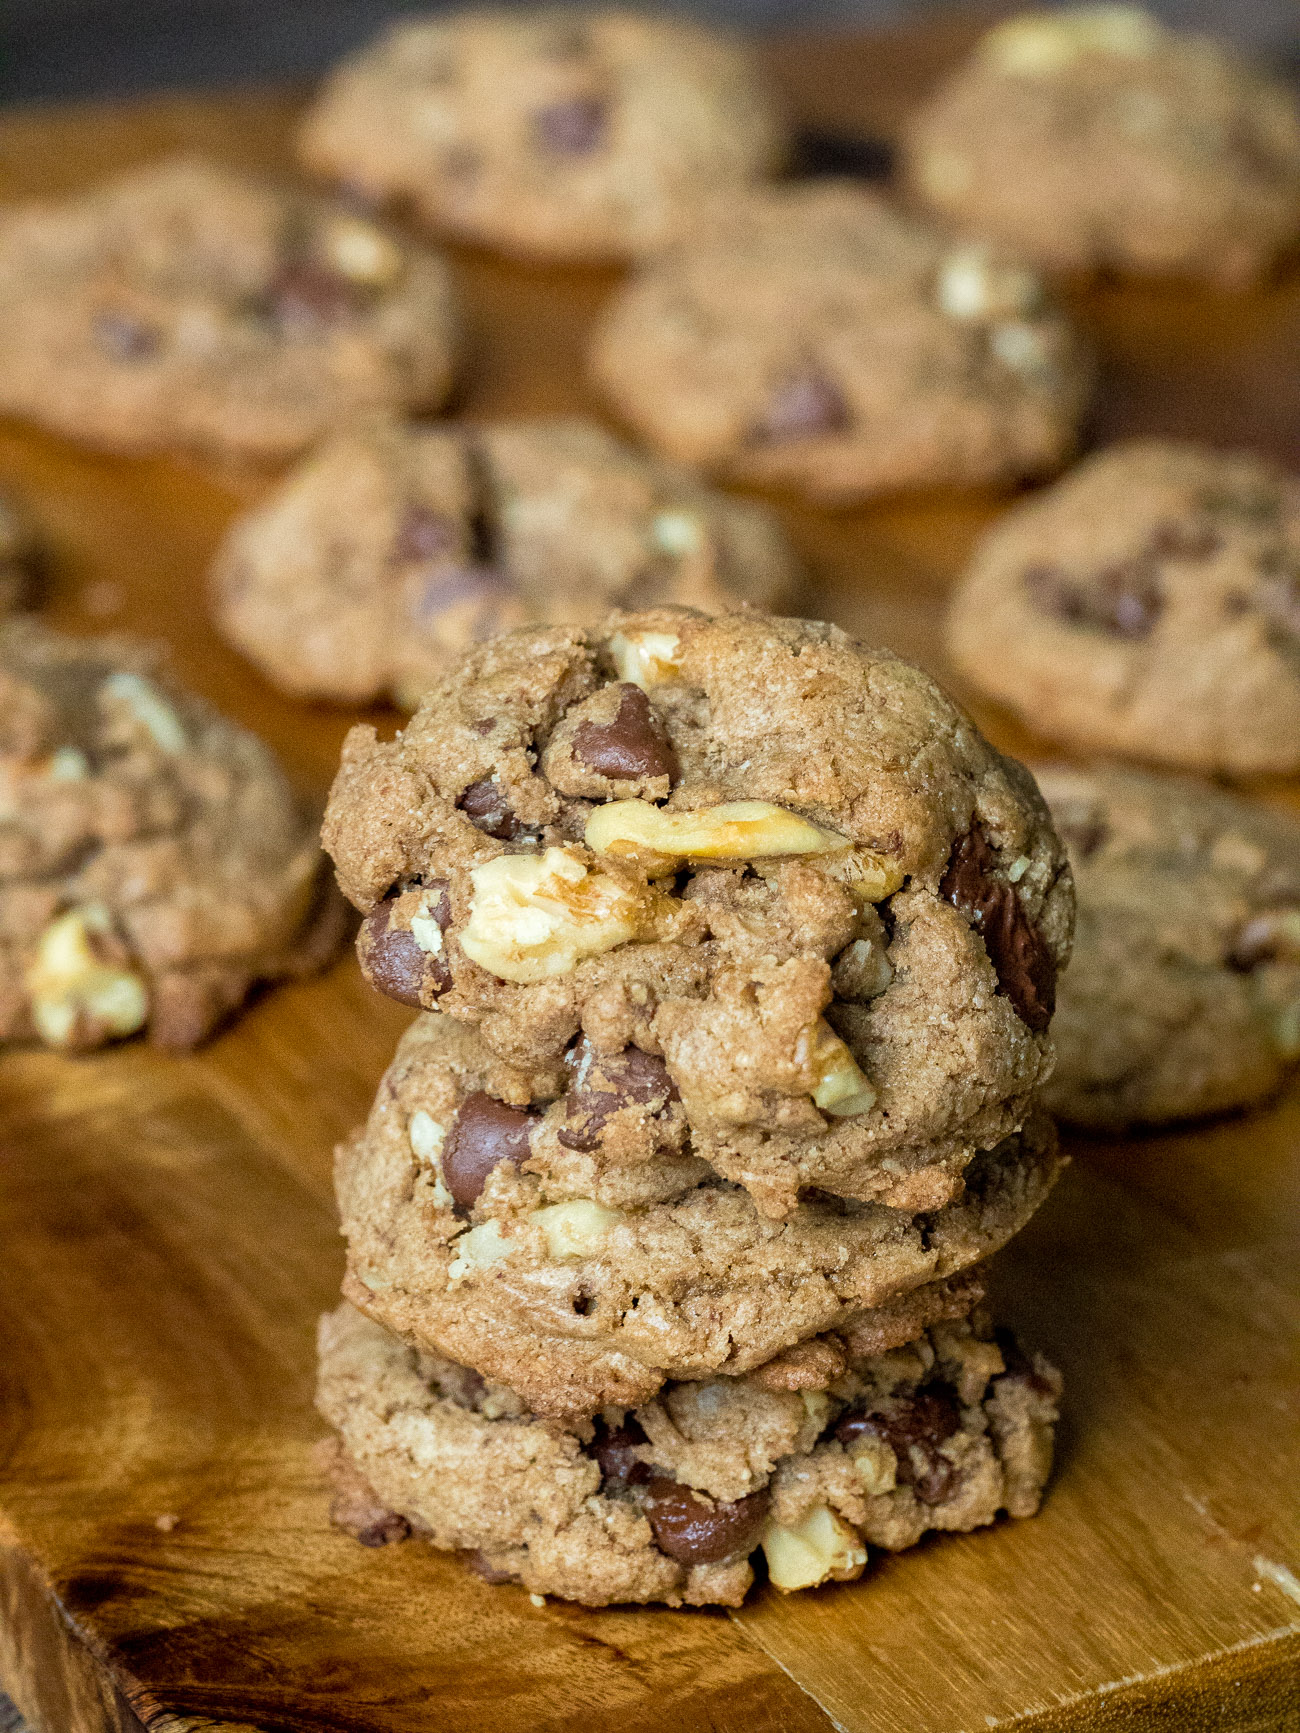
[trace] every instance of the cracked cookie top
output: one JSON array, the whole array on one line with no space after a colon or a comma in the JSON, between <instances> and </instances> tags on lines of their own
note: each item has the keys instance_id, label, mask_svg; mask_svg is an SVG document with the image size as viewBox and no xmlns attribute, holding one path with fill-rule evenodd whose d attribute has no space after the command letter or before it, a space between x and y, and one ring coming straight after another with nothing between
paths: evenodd
<instances>
[{"instance_id":1,"label":"cracked cookie top","mask_svg":"<svg viewBox=\"0 0 1300 1733\"><path fill-rule=\"evenodd\" d=\"M342 939L341 904L322 879L318 843L272 754L258 739L173 684L144 647L119 639L71 640L24 620L0 629L0 1042L35 1039L61 1049L83 1049L144 1030L160 1046L191 1047L242 1000L252 983L322 963Z\"/></svg>"},{"instance_id":2,"label":"cracked cookie top","mask_svg":"<svg viewBox=\"0 0 1300 1733\"><path fill-rule=\"evenodd\" d=\"M133 170L91 192L59 202L12 206L0 211L0 408L93 444L133 451L185 448L220 457L264 461L283 460L360 411L438 405L449 390L455 331L449 276L438 257L334 202L275 187L201 160L180 157Z\"/></svg>"},{"instance_id":3,"label":"cracked cookie top","mask_svg":"<svg viewBox=\"0 0 1300 1733\"><path fill-rule=\"evenodd\" d=\"M1266 459L1178 441L1128 441L1093 456L1048 490L1014 508L987 533L952 600L947 627L949 654L971 683L1010 706L1036 731L1076 746L1205 771L1288 773L1300 768L1300 482Z\"/></svg>"},{"instance_id":4,"label":"cracked cookie top","mask_svg":"<svg viewBox=\"0 0 1300 1733\"><path fill-rule=\"evenodd\" d=\"M704 201L772 173L786 152L786 126L755 58L743 44L683 19L647 16L617 9L545 7L518 11L482 8L399 24L336 69L302 125L298 152L308 167L378 199L399 197L435 228L523 257L592 260L623 258L664 245Z\"/></svg>"},{"instance_id":5,"label":"cracked cookie top","mask_svg":"<svg viewBox=\"0 0 1300 1733\"><path fill-rule=\"evenodd\" d=\"M1055 974L1068 952L1074 898L1064 853L1029 772L996 752L928 677L890 653L864 650L835 627L744 612L711 618L683 609L617 615L601 629L522 629L475 648L431 688L407 729L389 743L364 726L349 734L323 831L344 891L366 916L358 946L369 979L393 997L474 1023L497 1054L518 1065L556 1067L581 1031L602 1056L633 1048L664 1061L701 1157L775 1216L789 1211L807 1186L913 1210L938 1207L957 1194L962 1167L1023 1123L1032 1091L1048 1071Z\"/></svg>"},{"instance_id":6,"label":"cracked cookie top","mask_svg":"<svg viewBox=\"0 0 1300 1733\"><path fill-rule=\"evenodd\" d=\"M1072 858L1078 894L1078 922L1073 957L1062 979L1054 1031L1059 1065L1044 1094L1049 1107L1064 1119L1103 1130L1169 1122L1245 1105L1271 1094L1300 1054L1300 819L1193 782L1115 768L1090 772L1046 765L1039 775Z\"/></svg>"},{"instance_id":7,"label":"cracked cookie top","mask_svg":"<svg viewBox=\"0 0 1300 1733\"><path fill-rule=\"evenodd\" d=\"M744 481L793 486L814 497L845 501L900 488L979 483L1049 472L1069 457L1090 382L1090 366L1081 344L1035 274L995 248L957 241L856 184L817 181L753 190L727 200L673 247L651 261L616 295L596 332L590 358L593 375L616 412L665 455Z\"/></svg>"},{"instance_id":8,"label":"cracked cookie top","mask_svg":"<svg viewBox=\"0 0 1300 1733\"><path fill-rule=\"evenodd\" d=\"M636 452L591 421L561 419L420 427L385 418L330 439L229 532L212 573L213 602L222 631L278 684L295 693L360 703L389 693L412 709L431 679L474 642L526 621L599 625L611 608L673 602L715 610L744 602L770 606L795 587L796 560L775 518L765 508L703 488L690 474Z\"/></svg>"},{"instance_id":9,"label":"cracked cookie top","mask_svg":"<svg viewBox=\"0 0 1300 1733\"><path fill-rule=\"evenodd\" d=\"M1300 112L1293 92L1218 40L1167 29L1151 14L1133 6L1107 4L1017 15L988 32L970 59L927 102L911 124L905 150L905 173L914 191L936 211L972 232L999 238L1048 268L1082 270L1105 268L1196 277L1242 288L1261 275L1300 232Z\"/></svg>"}]
</instances>

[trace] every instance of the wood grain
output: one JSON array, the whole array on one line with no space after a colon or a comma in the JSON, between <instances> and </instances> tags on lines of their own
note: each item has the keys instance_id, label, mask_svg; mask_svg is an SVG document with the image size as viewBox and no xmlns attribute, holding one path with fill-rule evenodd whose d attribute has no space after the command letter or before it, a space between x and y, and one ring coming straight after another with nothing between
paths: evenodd
<instances>
[{"instance_id":1,"label":"wood grain","mask_svg":"<svg viewBox=\"0 0 1300 1733\"><path fill-rule=\"evenodd\" d=\"M350 959L323 978L269 995L200 1055L167 1060L134 1046L79 1062L32 1052L0 1060L0 1676L42 1733L301 1733L643 1729L888 1733L1158 1728L1279 1729L1300 1725L1300 1529L1300 1091L1255 1117L1134 1142L1078 1145L1066 1182L999 1268L1004 1308L1068 1373L1068 1406L1055 1485L1041 1518L878 1562L862 1583L785 1600L765 1590L736 1615L537 1607L415 1543L370 1553L330 1531L312 1452L312 1328L342 1269L328 1180L331 1144L363 1114L406 1016L365 989ZM0 425L0 478L25 491L52 546L49 613L74 629L125 626L165 638L185 678L274 742L304 793L320 797L351 715L281 699L214 637L200 607L202 573L225 524L267 479L87 454L27 429ZM1166 287L1073 289L1071 300L1104 356L1097 432L1186 429L1296 456L1300 419L1300 286L1294 278L1243 302ZM832 515L777 501L813 572L806 606L943 671L937 627L950 577L1006 496L913 497ZM253 94L0 117L0 197L59 192L163 149L195 146L241 164L284 168L293 98ZM467 252L455 260L472 323L469 413L589 408L580 368L584 333L615 279L608 272L521 271ZM772 62L808 122L886 137L970 28L941 26L920 36L784 43ZM1043 750L1005 717L979 713L1012 750Z\"/></svg>"}]
</instances>

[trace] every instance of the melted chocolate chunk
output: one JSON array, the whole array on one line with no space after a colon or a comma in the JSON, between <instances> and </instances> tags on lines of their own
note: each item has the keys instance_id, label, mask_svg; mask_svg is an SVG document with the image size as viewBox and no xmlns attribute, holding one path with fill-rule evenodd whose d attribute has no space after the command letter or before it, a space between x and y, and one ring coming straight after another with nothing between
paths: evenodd
<instances>
[{"instance_id":1,"label":"melted chocolate chunk","mask_svg":"<svg viewBox=\"0 0 1300 1733\"><path fill-rule=\"evenodd\" d=\"M465 1555L470 1568L484 1582L494 1585L516 1583L521 1581L517 1574L505 1568L494 1565L486 1553L476 1548Z\"/></svg>"},{"instance_id":2,"label":"melted chocolate chunk","mask_svg":"<svg viewBox=\"0 0 1300 1733\"><path fill-rule=\"evenodd\" d=\"M1187 561L1201 561L1210 558L1223 547L1222 536L1212 524L1203 520L1169 520L1157 526L1149 543L1151 553L1157 558L1166 558Z\"/></svg>"},{"instance_id":3,"label":"melted chocolate chunk","mask_svg":"<svg viewBox=\"0 0 1300 1733\"><path fill-rule=\"evenodd\" d=\"M555 156L584 156L593 153L603 144L607 130L607 106L601 99L594 97L579 97L549 105L536 112L533 117L535 135L540 147Z\"/></svg>"},{"instance_id":4,"label":"melted chocolate chunk","mask_svg":"<svg viewBox=\"0 0 1300 1733\"><path fill-rule=\"evenodd\" d=\"M607 1120L620 1109L633 1105L642 1106L659 1116L679 1095L663 1060L630 1045L617 1055L598 1054L584 1033L564 1057L574 1081L565 1097L565 1123L557 1133L558 1142L571 1149L588 1153L600 1147Z\"/></svg>"},{"instance_id":5,"label":"melted chocolate chunk","mask_svg":"<svg viewBox=\"0 0 1300 1733\"><path fill-rule=\"evenodd\" d=\"M1024 1023L1035 1032L1046 1030L1055 1007L1056 963L1043 937L1027 916L1013 886L993 876L997 855L978 824L955 843L940 886L940 894L952 902L981 935L1001 988Z\"/></svg>"},{"instance_id":6,"label":"melted chocolate chunk","mask_svg":"<svg viewBox=\"0 0 1300 1733\"><path fill-rule=\"evenodd\" d=\"M1300 639L1300 573L1290 571L1266 578L1258 582L1250 599L1275 633L1289 639Z\"/></svg>"},{"instance_id":7,"label":"melted chocolate chunk","mask_svg":"<svg viewBox=\"0 0 1300 1733\"><path fill-rule=\"evenodd\" d=\"M412 505L405 512L399 525L393 548L393 557L401 563L421 563L446 556L456 549L459 538L455 522L447 516L423 505Z\"/></svg>"},{"instance_id":8,"label":"melted chocolate chunk","mask_svg":"<svg viewBox=\"0 0 1300 1733\"><path fill-rule=\"evenodd\" d=\"M506 574L487 566L465 565L435 570L409 602L410 613L417 622L437 631L440 617L461 610L461 618L452 629L457 637L465 636L476 642L492 636L508 623L506 616L519 597L516 587Z\"/></svg>"},{"instance_id":9,"label":"melted chocolate chunk","mask_svg":"<svg viewBox=\"0 0 1300 1733\"><path fill-rule=\"evenodd\" d=\"M504 790L491 778L478 781L468 786L457 801L457 807L484 833L499 840L508 841L516 839L529 828L520 823L509 806Z\"/></svg>"},{"instance_id":10,"label":"melted chocolate chunk","mask_svg":"<svg viewBox=\"0 0 1300 1733\"><path fill-rule=\"evenodd\" d=\"M1002 1355L1006 1371L1004 1375L1020 1380L1041 1394L1052 1396L1057 1393L1052 1384L1039 1374L1030 1358L1026 1355L1014 1333L1003 1326L997 1326L994 1333L997 1345Z\"/></svg>"},{"instance_id":11,"label":"melted chocolate chunk","mask_svg":"<svg viewBox=\"0 0 1300 1733\"><path fill-rule=\"evenodd\" d=\"M650 1480L652 1471L635 1453L637 1447L647 1442L646 1434L635 1418L629 1415L622 1426L610 1426L599 1416L595 1421L595 1437L586 1452L596 1460L602 1474L602 1483L625 1485L644 1484Z\"/></svg>"},{"instance_id":12,"label":"melted chocolate chunk","mask_svg":"<svg viewBox=\"0 0 1300 1733\"><path fill-rule=\"evenodd\" d=\"M644 691L633 683L619 685L620 705L614 720L604 725L588 720L579 724L573 736L573 756L590 770L614 780L666 777L675 782L679 772L676 754Z\"/></svg>"},{"instance_id":13,"label":"melted chocolate chunk","mask_svg":"<svg viewBox=\"0 0 1300 1733\"><path fill-rule=\"evenodd\" d=\"M358 309L357 290L347 279L317 263L305 259L284 265L273 281L267 294L270 315L280 327L290 333L308 334L345 323Z\"/></svg>"},{"instance_id":14,"label":"melted chocolate chunk","mask_svg":"<svg viewBox=\"0 0 1300 1733\"><path fill-rule=\"evenodd\" d=\"M845 1444L866 1434L889 1444L897 1460L896 1479L900 1485L911 1485L919 1502L935 1505L949 1495L959 1477L955 1466L939 1452L939 1446L960 1429L961 1411L954 1392L948 1386L933 1386L908 1397L890 1397L875 1410L852 1412L842 1417L835 1428L835 1437Z\"/></svg>"},{"instance_id":15,"label":"melted chocolate chunk","mask_svg":"<svg viewBox=\"0 0 1300 1733\"><path fill-rule=\"evenodd\" d=\"M766 1489L729 1503L714 1503L674 1480L656 1477L649 1481L645 1497L645 1511L659 1549L674 1560L689 1565L711 1563L748 1554L758 1543L767 1514L769 1495Z\"/></svg>"},{"instance_id":16,"label":"melted chocolate chunk","mask_svg":"<svg viewBox=\"0 0 1300 1733\"><path fill-rule=\"evenodd\" d=\"M430 1004L451 985L451 973L442 957L422 950L411 931L390 925L393 902L399 892L390 893L364 920L357 938L357 952L363 974L372 987L399 1002L416 1008ZM436 881L428 887L424 907L443 932L452 924L446 881Z\"/></svg>"},{"instance_id":17,"label":"melted chocolate chunk","mask_svg":"<svg viewBox=\"0 0 1300 1733\"><path fill-rule=\"evenodd\" d=\"M1073 860L1087 860L1100 849L1110 834L1108 824L1099 813L1080 802L1075 810L1054 810L1052 819Z\"/></svg>"},{"instance_id":18,"label":"melted chocolate chunk","mask_svg":"<svg viewBox=\"0 0 1300 1733\"><path fill-rule=\"evenodd\" d=\"M444 1181L456 1204L467 1210L477 1201L491 1172L504 1160L519 1166L530 1154L530 1136L539 1116L525 1109L514 1108L480 1091L466 1097L453 1119L441 1159Z\"/></svg>"},{"instance_id":19,"label":"melted chocolate chunk","mask_svg":"<svg viewBox=\"0 0 1300 1733\"><path fill-rule=\"evenodd\" d=\"M1153 629L1163 610L1164 595L1155 561L1143 555L1087 579L1073 578L1059 568L1047 566L1030 567L1023 579L1037 608L1061 621L1130 640L1144 639Z\"/></svg>"},{"instance_id":20,"label":"melted chocolate chunk","mask_svg":"<svg viewBox=\"0 0 1300 1733\"><path fill-rule=\"evenodd\" d=\"M1263 964L1283 958L1294 960L1294 940L1287 941L1288 916L1293 921L1300 911L1293 907L1261 911L1244 922L1230 948L1227 959L1231 967L1246 974Z\"/></svg>"},{"instance_id":21,"label":"melted chocolate chunk","mask_svg":"<svg viewBox=\"0 0 1300 1733\"><path fill-rule=\"evenodd\" d=\"M92 326L96 342L102 350L117 361L139 361L147 359L157 353L162 339L157 329L138 317L124 312L108 310L95 315Z\"/></svg>"},{"instance_id":22,"label":"melted chocolate chunk","mask_svg":"<svg viewBox=\"0 0 1300 1733\"><path fill-rule=\"evenodd\" d=\"M810 437L845 429L849 419L847 404L838 387L823 374L810 370L784 380L772 393L758 431L765 440L776 441Z\"/></svg>"}]
</instances>

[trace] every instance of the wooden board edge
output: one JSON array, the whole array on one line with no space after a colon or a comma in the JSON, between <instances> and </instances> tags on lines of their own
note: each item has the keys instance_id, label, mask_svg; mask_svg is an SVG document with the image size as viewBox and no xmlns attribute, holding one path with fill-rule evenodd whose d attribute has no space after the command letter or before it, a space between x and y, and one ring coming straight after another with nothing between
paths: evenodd
<instances>
[{"instance_id":1,"label":"wooden board edge","mask_svg":"<svg viewBox=\"0 0 1300 1733\"><path fill-rule=\"evenodd\" d=\"M175 1715L141 1697L139 1714L111 1668L79 1630L60 1602L57 1593L14 1535L0 1532L0 1683L34 1733L260 1733L245 1723L218 1722Z\"/></svg>"},{"instance_id":2,"label":"wooden board edge","mask_svg":"<svg viewBox=\"0 0 1300 1733\"><path fill-rule=\"evenodd\" d=\"M1008 1723L1018 1733L1121 1733L1173 1733L1194 1728L1200 1733L1293 1733L1300 1724L1300 1630L1292 1627L1188 1665L1119 1684L1057 1708Z\"/></svg>"},{"instance_id":3,"label":"wooden board edge","mask_svg":"<svg viewBox=\"0 0 1300 1733\"><path fill-rule=\"evenodd\" d=\"M13 1534L0 1534L0 1682L35 1733L148 1733L145 1727L109 1670L73 1626L53 1589Z\"/></svg>"}]
</instances>

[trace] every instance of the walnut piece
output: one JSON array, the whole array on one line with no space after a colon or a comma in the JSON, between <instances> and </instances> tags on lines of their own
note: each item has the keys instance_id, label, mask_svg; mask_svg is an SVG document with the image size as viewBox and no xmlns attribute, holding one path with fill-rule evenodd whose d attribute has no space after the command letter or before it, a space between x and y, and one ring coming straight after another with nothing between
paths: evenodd
<instances>
[{"instance_id":1,"label":"walnut piece","mask_svg":"<svg viewBox=\"0 0 1300 1733\"><path fill-rule=\"evenodd\" d=\"M148 994L141 978L122 964L104 959L103 948L115 938L111 915L101 904L88 904L57 916L42 932L35 959L25 975L32 1019L42 1039L54 1046L69 1046L106 1037L126 1037L142 1028L148 1016Z\"/></svg>"},{"instance_id":2,"label":"walnut piece","mask_svg":"<svg viewBox=\"0 0 1300 1733\"><path fill-rule=\"evenodd\" d=\"M770 1580L780 1590L788 1592L814 1586L829 1579L847 1580L857 1576L866 1563L867 1551L857 1532L825 1504L815 1506L796 1527L784 1527L774 1522L768 1524L761 1544L767 1560Z\"/></svg>"},{"instance_id":3,"label":"walnut piece","mask_svg":"<svg viewBox=\"0 0 1300 1733\"><path fill-rule=\"evenodd\" d=\"M504 854L472 870L473 891L470 918L460 936L461 947L472 960L501 979L524 985L571 971L582 958L608 951L636 937L648 912L642 898L621 881L585 864L564 848L549 847L540 854Z\"/></svg>"}]
</instances>

